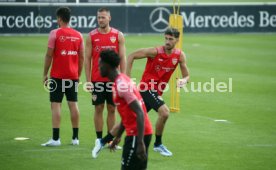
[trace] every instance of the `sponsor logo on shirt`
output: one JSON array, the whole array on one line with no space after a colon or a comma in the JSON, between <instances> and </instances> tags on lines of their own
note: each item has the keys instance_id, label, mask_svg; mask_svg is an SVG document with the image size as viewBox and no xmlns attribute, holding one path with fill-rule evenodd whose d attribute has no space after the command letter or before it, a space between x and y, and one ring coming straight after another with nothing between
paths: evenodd
<instances>
[{"instance_id":1,"label":"sponsor logo on shirt","mask_svg":"<svg viewBox=\"0 0 276 170\"><path fill-rule=\"evenodd\" d=\"M99 39L95 39L94 42L96 42L101 41Z\"/></svg>"},{"instance_id":2,"label":"sponsor logo on shirt","mask_svg":"<svg viewBox=\"0 0 276 170\"><path fill-rule=\"evenodd\" d=\"M160 65L156 65L155 68L156 73L157 72L160 71L161 68Z\"/></svg>"},{"instance_id":3,"label":"sponsor logo on shirt","mask_svg":"<svg viewBox=\"0 0 276 170\"><path fill-rule=\"evenodd\" d=\"M80 39L81 38L76 37L64 36L60 36L59 38L60 42L64 42L68 39L72 42L74 42Z\"/></svg>"},{"instance_id":4,"label":"sponsor logo on shirt","mask_svg":"<svg viewBox=\"0 0 276 170\"><path fill-rule=\"evenodd\" d=\"M110 41L113 43L115 43L116 39L115 35L114 37L113 35L111 38L110 36Z\"/></svg>"},{"instance_id":5,"label":"sponsor logo on shirt","mask_svg":"<svg viewBox=\"0 0 276 170\"><path fill-rule=\"evenodd\" d=\"M162 62L164 60L161 58L157 59Z\"/></svg>"},{"instance_id":6,"label":"sponsor logo on shirt","mask_svg":"<svg viewBox=\"0 0 276 170\"><path fill-rule=\"evenodd\" d=\"M170 67L162 67L162 69L166 71L167 72L168 72L175 69L176 68Z\"/></svg>"},{"instance_id":7,"label":"sponsor logo on shirt","mask_svg":"<svg viewBox=\"0 0 276 170\"><path fill-rule=\"evenodd\" d=\"M62 56L69 55L77 55L78 54L77 51L70 51L62 50L61 53Z\"/></svg>"},{"instance_id":8,"label":"sponsor logo on shirt","mask_svg":"<svg viewBox=\"0 0 276 170\"><path fill-rule=\"evenodd\" d=\"M98 46L96 46L95 49L98 53L100 51L100 47Z\"/></svg>"},{"instance_id":9,"label":"sponsor logo on shirt","mask_svg":"<svg viewBox=\"0 0 276 170\"><path fill-rule=\"evenodd\" d=\"M78 54L77 51L68 51L67 55L77 55Z\"/></svg>"},{"instance_id":10,"label":"sponsor logo on shirt","mask_svg":"<svg viewBox=\"0 0 276 170\"><path fill-rule=\"evenodd\" d=\"M66 50L62 50L61 53L62 56L64 56L68 53L67 52Z\"/></svg>"},{"instance_id":11,"label":"sponsor logo on shirt","mask_svg":"<svg viewBox=\"0 0 276 170\"><path fill-rule=\"evenodd\" d=\"M59 38L60 42L65 42L66 38L65 36L60 36Z\"/></svg>"}]
</instances>

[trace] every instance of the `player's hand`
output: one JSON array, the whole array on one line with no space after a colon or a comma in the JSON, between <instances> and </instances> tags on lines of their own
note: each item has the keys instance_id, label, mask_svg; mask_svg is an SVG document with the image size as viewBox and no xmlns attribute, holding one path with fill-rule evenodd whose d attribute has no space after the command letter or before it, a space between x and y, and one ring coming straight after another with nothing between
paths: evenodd
<instances>
[{"instance_id":1,"label":"player's hand","mask_svg":"<svg viewBox=\"0 0 276 170\"><path fill-rule=\"evenodd\" d=\"M117 137L115 137L115 138L112 142L110 146L110 151L115 151L116 150L116 146L119 144L121 139Z\"/></svg>"},{"instance_id":2,"label":"player's hand","mask_svg":"<svg viewBox=\"0 0 276 170\"><path fill-rule=\"evenodd\" d=\"M147 159L146 148L144 142L138 142L136 152L137 156L140 160L145 161Z\"/></svg>"},{"instance_id":3,"label":"player's hand","mask_svg":"<svg viewBox=\"0 0 276 170\"><path fill-rule=\"evenodd\" d=\"M179 88L183 88L187 83L188 82L187 79L183 78L181 79L177 79L177 87Z\"/></svg>"},{"instance_id":4,"label":"player's hand","mask_svg":"<svg viewBox=\"0 0 276 170\"><path fill-rule=\"evenodd\" d=\"M93 83L91 82L86 82L85 85L87 87L85 87L87 91L88 92L92 92L94 88Z\"/></svg>"},{"instance_id":5,"label":"player's hand","mask_svg":"<svg viewBox=\"0 0 276 170\"><path fill-rule=\"evenodd\" d=\"M44 86L46 86L47 88L48 82L47 84L48 78L47 74L46 76L43 76L43 82Z\"/></svg>"}]
</instances>

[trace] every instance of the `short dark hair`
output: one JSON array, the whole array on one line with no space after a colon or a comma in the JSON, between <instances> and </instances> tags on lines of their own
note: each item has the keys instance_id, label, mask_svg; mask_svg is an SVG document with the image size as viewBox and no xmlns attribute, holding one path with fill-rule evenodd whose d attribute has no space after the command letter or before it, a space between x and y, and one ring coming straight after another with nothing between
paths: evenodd
<instances>
[{"instance_id":1,"label":"short dark hair","mask_svg":"<svg viewBox=\"0 0 276 170\"><path fill-rule=\"evenodd\" d=\"M69 23L71 15L71 10L67 7L61 7L57 9L56 12L56 16L61 18L62 21L66 23Z\"/></svg>"},{"instance_id":2,"label":"short dark hair","mask_svg":"<svg viewBox=\"0 0 276 170\"><path fill-rule=\"evenodd\" d=\"M117 68L119 66L120 62L120 58L117 53L113 50L108 49L106 50L101 51L100 55L101 61L109 65L113 68Z\"/></svg>"},{"instance_id":3,"label":"short dark hair","mask_svg":"<svg viewBox=\"0 0 276 170\"><path fill-rule=\"evenodd\" d=\"M179 38L180 34L180 33L176 28L170 27L165 31L165 33L163 34L167 35L174 36L172 37Z\"/></svg>"},{"instance_id":4,"label":"short dark hair","mask_svg":"<svg viewBox=\"0 0 276 170\"><path fill-rule=\"evenodd\" d=\"M103 8L99 8L97 12L106 12L110 13L110 10L106 7L101 7Z\"/></svg>"}]
</instances>

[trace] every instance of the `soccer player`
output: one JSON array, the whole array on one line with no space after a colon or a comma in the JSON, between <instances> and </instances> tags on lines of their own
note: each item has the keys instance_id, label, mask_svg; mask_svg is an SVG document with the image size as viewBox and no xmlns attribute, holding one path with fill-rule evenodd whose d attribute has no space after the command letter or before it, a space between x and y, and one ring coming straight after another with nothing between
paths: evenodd
<instances>
[{"instance_id":1,"label":"soccer player","mask_svg":"<svg viewBox=\"0 0 276 170\"><path fill-rule=\"evenodd\" d=\"M130 76L133 62L138 59L147 58L147 63L140 84L139 89L145 103L148 112L153 108L158 114L158 118L156 124L156 137L154 145L154 151L159 152L164 156L172 156L172 152L169 151L162 143L162 136L165 124L169 116L169 109L161 97L164 90L170 78L179 63L181 69L182 77L177 83L178 87L182 87L188 82L189 78L189 74L188 69L186 65L186 58L184 53L180 50L175 48L176 43L178 42L180 33L177 29L173 28L169 28L164 32L165 41L165 45L155 48L146 48L140 49L130 54L129 54L127 62L127 75ZM172 88L177 88L175 87L169 87Z\"/></svg>"},{"instance_id":2,"label":"soccer player","mask_svg":"<svg viewBox=\"0 0 276 170\"><path fill-rule=\"evenodd\" d=\"M99 55L101 51L107 49L111 49L118 53L121 59L120 62L120 71L124 74L126 69L125 48L125 40L123 34L119 31L109 25L111 19L110 10L107 8L99 8L97 14L97 19L99 27L91 31L88 36L86 41L85 58L85 66L86 80L93 83L92 94L92 103L95 107L94 122L96 133L97 139L102 139L102 134L104 121L103 120L103 112L106 101L107 105L107 113L108 111L107 120L107 126L108 132L111 130L115 123L115 106L112 99L112 84L107 77L102 77L99 70L98 66L99 60Z\"/></svg>"},{"instance_id":3,"label":"soccer player","mask_svg":"<svg viewBox=\"0 0 276 170\"><path fill-rule=\"evenodd\" d=\"M61 113L61 104L65 93L71 115L71 121L73 130L72 145L79 145L78 133L79 127L79 111L77 101L77 93L78 81L82 71L84 56L83 39L81 34L77 31L69 27L70 15L71 12L69 8L65 7L57 8L56 14L59 27L58 29L55 29L50 32L48 44L48 49L45 58L44 66L43 81L44 85L50 84L50 97L52 116L52 120L53 134L52 138L41 146L57 146L61 145L59 136ZM48 71L51 65L50 79L48 79Z\"/></svg>"},{"instance_id":4,"label":"soccer player","mask_svg":"<svg viewBox=\"0 0 276 170\"><path fill-rule=\"evenodd\" d=\"M143 170L147 169L148 147L151 141L152 129L148 116L145 105L141 96L139 92L135 86L132 82L129 77L124 74L119 72L117 68L118 68L120 62L120 58L117 53L111 50L103 50L100 55L100 72L103 77L108 77L113 83L113 98L114 102L117 106L118 111L121 117L121 122L117 133L115 138L112 143L111 147L114 151L116 145L120 142L121 136L125 129L126 133L125 142L123 148L121 170ZM98 151L96 157L103 146L99 141L95 147Z\"/></svg>"}]
</instances>

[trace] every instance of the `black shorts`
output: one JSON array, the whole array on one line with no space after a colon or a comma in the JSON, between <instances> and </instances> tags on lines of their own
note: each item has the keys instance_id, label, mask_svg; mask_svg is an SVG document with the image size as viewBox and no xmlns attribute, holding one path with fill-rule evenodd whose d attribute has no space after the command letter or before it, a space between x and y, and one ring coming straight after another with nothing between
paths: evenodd
<instances>
[{"instance_id":1,"label":"black shorts","mask_svg":"<svg viewBox=\"0 0 276 170\"><path fill-rule=\"evenodd\" d=\"M61 103L65 94L67 101L77 102L78 100L78 80L60 79L55 78L51 78L51 80L49 80L49 84L50 90L49 88L50 94L50 102L56 102Z\"/></svg>"},{"instance_id":2,"label":"black shorts","mask_svg":"<svg viewBox=\"0 0 276 170\"><path fill-rule=\"evenodd\" d=\"M149 90L145 91L140 91L140 93L143 99L146 106L148 112L152 109L154 109L157 113L158 111L158 110L161 106L165 104L165 103L162 97L156 92Z\"/></svg>"},{"instance_id":3,"label":"black shorts","mask_svg":"<svg viewBox=\"0 0 276 170\"><path fill-rule=\"evenodd\" d=\"M145 161L140 160L137 156L136 154L137 142L137 137L135 136L126 136L125 138L125 142L123 147L122 160L121 170L146 170L147 168L147 160ZM146 146L147 158L148 158L148 147L149 147L151 139L151 135L145 135L144 138L145 148Z\"/></svg>"},{"instance_id":4,"label":"black shorts","mask_svg":"<svg viewBox=\"0 0 276 170\"><path fill-rule=\"evenodd\" d=\"M113 82L91 82L93 83L92 96L92 105L97 105L106 103L105 102L105 100L107 104L111 104L111 105L115 106L115 105L113 101L112 88Z\"/></svg>"}]
</instances>

